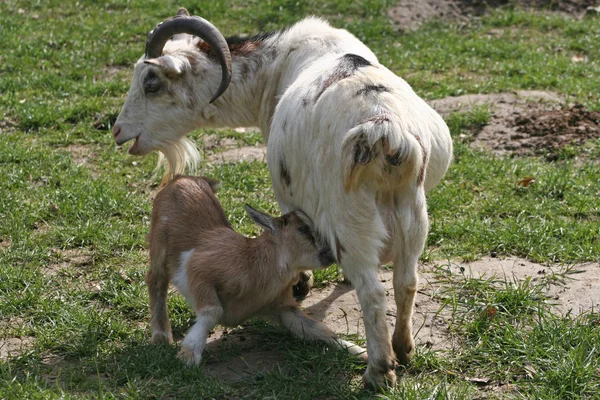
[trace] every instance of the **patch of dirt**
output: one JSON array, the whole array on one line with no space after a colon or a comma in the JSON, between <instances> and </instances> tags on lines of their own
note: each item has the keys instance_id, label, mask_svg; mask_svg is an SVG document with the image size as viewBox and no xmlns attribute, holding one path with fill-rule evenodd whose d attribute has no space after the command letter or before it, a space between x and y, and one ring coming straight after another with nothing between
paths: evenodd
<instances>
[{"instance_id":1,"label":"patch of dirt","mask_svg":"<svg viewBox=\"0 0 600 400\"><path fill-rule=\"evenodd\" d=\"M0 120L0 134L14 131L14 130L18 124L17 121L12 118L5 116L4 118Z\"/></svg>"},{"instance_id":2,"label":"patch of dirt","mask_svg":"<svg viewBox=\"0 0 600 400\"><path fill-rule=\"evenodd\" d=\"M217 328L209 335L206 351L207 361L204 368L212 377L225 381L237 381L263 373L267 373L276 368L283 368L285 364L285 359L283 354L279 352L264 350L265 346L258 346L263 340L259 331L250 326L246 326L233 329Z\"/></svg>"},{"instance_id":3,"label":"patch of dirt","mask_svg":"<svg viewBox=\"0 0 600 400\"><path fill-rule=\"evenodd\" d=\"M131 66L111 65L105 65L102 69L100 74L93 76L93 82L95 83L99 81L111 81L117 79L124 82L129 81L132 68Z\"/></svg>"},{"instance_id":4,"label":"patch of dirt","mask_svg":"<svg viewBox=\"0 0 600 400\"><path fill-rule=\"evenodd\" d=\"M208 156L208 159L213 162L219 164L235 162L241 162L245 161L249 162L254 161L261 161L266 162L266 147L260 146L247 146L245 147L235 148L219 153L215 153Z\"/></svg>"},{"instance_id":5,"label":"patch of dirt","mask_svg":"<svg viewBox=\"0 0 600 400\"><path fill-rule=\"evenodd\" d=\"M211 134L209 135L205 135L201 137L202 143L202 148L206 154L206 152L213 152L217 149L229 149L237 147L237 141L232 138L222 138L215 134Z\"/></svg>"},{"instance_id":6,"label":"patch of dirt","mask_svg":"<svg viewBox=\"0 0 600 400\"><path fill-rule=\"evenodd\" d=\"M32 348L34 344L34 337L24 336L26 337L18 337L0 338L0 360L5 361L10 358L17 356Z\"/></svg>"},{"instance_id":7,"label":"patch of dirt","mask_svg":"<svg viewBox=\"0 0 600 400\"><path fill-rule=\"evenodd\" d=\"M54 257L54 261L50 262L47 267L41 267L41 272L47 276L54 276L65 270L76 270L79 268L91 265L93 261L92 254L89 250L78 248L73 249L68 249L64 250L52 249L52 254Z\"/></svg>"},{"instance_id":8,"label":"patch of dirt","mask_svg":"<svg viewBox=\"0 0 600 400\"><path fill-rule=\"evenodd\" d=\"M253 146L239 146L239 141L234 138L222 138L215 134L202 136L202 148L208 160L217 164L241 162L261 161L266 162L266 146L259 145ZM234 131L239 133L260 132L259 128L251 127L246 128L235 128Z\"/></svg>"},{"instance_id":9,"label":"patch of dirt","mask_svg":"<svg viewBox=\"0 0 600 400\"><path fill-rule=\"evenodd\" d=\"M2 251L10 249L12 245L12 241L10 237L0 237L0 251Z\"/></svg>"},{"instance_id":10,"label":"patch of dirt","mask_svg":"<svg viewBox=\"0 0 600 400\"><path fill-rule=\"evenodd\" d=\"M538 264L520 258L512 257L501 259L486 257L481 260L466 264L452 264L449 268L453 274L463 274L467 277L476 278L493 278L499 282L530 279L535 284L544 280L550 283L546 294L554 312L561 314L569 312L574 316L593 309L600 309L600 263L596 262L579 264L568 266ZM459 271L462 266L464 272Z\"/></svg>"},{"instance_id":11,"label":"patch of dirt","mask_svg":"<svg viewBox=\"0 0 600 400\"><path fill-rule=\"evenodd\" d=\"M516 117L513 122L518 133L510 138L520 144L514 151L518 154L527 154L531 152L535 154L551 154L560 148L570 144L581 145L588 140L600 138L600 112L586 111L581 104L564 109L545 111L540 111Z\"/></svg>"},{"instance_id":12,"label":"patch of dirt","mask_svg":"<svg viewBox=\"0 0 600 400\"><path fill-rule=\"evenodd\" d=\"M302 303L306 312L314 318L322 321L335 332L339 334L365 336L365 330L358 297L350 284L343 283L329 284L325 288L314 289ZM451 318L449 310L442 308L442 304L435 295L440 286L435 283L437 279L433 274L426 271L420 271L420 281L413 316L413 331L417 345L430 347L435 350L453 348L453 341L449 334L449 326ZM386 321L391 330L395 326L396 308L393 289L392 271L388 269L381 269L379 277L385 288L387 301L387 310Z\"/></svg>"},{"instance_id":13,"label":"patch of dirt","mask_svg":"<svg viewBox=\"0 0 600 400\"><path fill-rule=\"evenodd\" d=\"M488 123L475 132L471 145L476 148L488 150L500 156L515 154L520 156L543 155L550 160L555 160L559 149L568 145L581 145L589 140L600 138L600 112L587 111L580 105L566 105L563 99L555 93L542 91L520 91L512 93L483 94L452 97L431 101L431 106L444 116L457 112L468 112L476 106L487 105L492 115Z\"/></svg>"},{"instance_id":14,"label":"patch of dirt","mask_svg":"<svg viewBox=\"0 0 600 400\"><path fill-rule=\"evenodd\" d=\"M479 278L492 278L500 284L507 281L531 279L533 283L544 281L550 282L546 295L554 313L577 315L600 307L600 262L576 265L569 268L563 266L538 264L514 257L502 259L488 257L472 263L453 263L442 267L458 281L464 277ZM450 333L451 311L443 305L438 294L445 284L440 284L439 267L431 264L420 266L420 279L413 318L413 331L417 345L429 347L435 350L452 350L457 344ZM226 380L239 380L261 371L267 371L279 365L282 357L272 352L256 351L255 344L261 338L243 329L230 331L219 329L209 338L208 351L216 357L226 343L235 344L242 353L225 362L208 362L206 368L213 376ZM314 289L302 303L302 308L315 319L324 321L336 334L366 336L359 301L351 285L343 283L331 283L322 288ZM386 291L388 312L386 318L388 325L392 331L395 324L396 306L394 301L391 269L382 268L379 275Z\"/></svg>"},{"instance_id":15,"label":"patch of dirt","mask_svg":"<svg viewBox=\"0 0 600 400\"><path fill-rule=\"evenodd\" d=\"M86 164L91 157L92 152L89 146L76 144L73 144L66 147L64 149L71 153L73 163L77 165L81 165Z\"/></svg>"},{"instance_id":16,"label":"patch of dirt","mask_svg":"<svg viewBox=\"0 0 600 400\"><path fill-rule=\"evenodd\" d=\"M469 0L430 0L420 1L402 0L388 11L388 15L395 21L399 29L404 31L416 29L422 23L437 19L461 23L465 22L470 18L481 16L493 9L513 7L517 8L556 12L579 18L585 15L588 10L593 14L593 7L598 5L598 0L567 0L563 1L547 0L489 0L485 1Z\"/></svg>"}]
</instances>

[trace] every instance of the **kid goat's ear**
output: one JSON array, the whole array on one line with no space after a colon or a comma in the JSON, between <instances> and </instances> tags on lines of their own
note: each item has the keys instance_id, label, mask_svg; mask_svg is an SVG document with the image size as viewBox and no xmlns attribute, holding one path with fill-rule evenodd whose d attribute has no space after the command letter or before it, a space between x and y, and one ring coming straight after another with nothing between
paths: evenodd
<instances>
[{"instance_id":1,"label":"kid goat's ear","mask_svg":"<svg viewBox=\"0 0 600 400\"><path fill-rule=\"evenodd\" d=\"M314 225L312 219L306 214L302 211L301 210L297 210L293 212L298 216L301 221L313 230L314 230Z\"/></svg>"},{"instance_id":2,"label":"kid goat's ear","mask_svg":"<svg viewBox=\"0 0 600 400\"><path fill-rule=\"evenodd\" d=\"M276 229L276 224L275 219L271 216L265 213L259 211L253 208L247 204L245 204L245 208L248 215L253 221L257 225L270 232L274 232Z\"/></svg>"}]
</instances>

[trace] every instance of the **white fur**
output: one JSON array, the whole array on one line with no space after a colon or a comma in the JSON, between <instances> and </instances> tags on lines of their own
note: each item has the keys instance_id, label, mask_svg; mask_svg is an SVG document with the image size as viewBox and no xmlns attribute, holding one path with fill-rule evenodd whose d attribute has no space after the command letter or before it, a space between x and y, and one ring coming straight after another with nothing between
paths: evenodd
<instances>
[{"instance_id":1,"label":"white fur","mask_svg":"<svg viewBox=\"0 0 600 400\"><path fill-rule=\"evenodd\" d=\"M213 104L208 104L220 81L220 67L194 48L197 38L168 42L164 54L193 61L195 73L183 73L179 79L171 81L173 107L165 106L166 101L146 98L140 91L140 81L149 65L137 63L130 93L116 124L119 142L140 135L140 154L157 148L169 156L170 149L189 131L202 127L259 126L268 145L267 159L275 193L283 212L301 209L315 222L315 226L339 253L345 274L355 286L363 310L370 363L364 378L371 384L382 385L394 381L392 341L397 358L406 362L413 347L411 319L417 283L417 262L424 248L428 227L425 193L433 188L444 176L452 157L452 143L447 126L439 115L420 98L405 81L380 64L374 54L362 43L347 31L334 28L320 18L308 18L260 43L252 54L233 57L233 78L229 89ZM377 278L377 267L387 256L394 262L394 287L398 313L393 339L385 323L386 302L383 288ZM357 59L362 64L347 75L327 86L328 81L344 62ZM186 147L179 159L172 162L172 170L178 170L187 158L198 159L192 147ZM366 165L360 164L357 150L360 143L368 143L372 157ZM282 164L288 170L290 185L283 178ZM390 163L386 156L395 156L401 161L398 165ZM374 86L381 90L365 90Z\"/></svg>"},{"instance_id":2,"label":"white fur","mask_svg":"<svg viewBox=\"0 0 600 400\"><path fill-rule=\"evenodd\" d=\"M178 269L172 278L172 283L179 291L184 297L188 303L193 307L194 305L194 300L190 292L188 284L188 278L187 276L188 270L187 266L189 261L195 250L196 249L192 249L181 253L180 258Z\"/></svg>"}]
</instances>

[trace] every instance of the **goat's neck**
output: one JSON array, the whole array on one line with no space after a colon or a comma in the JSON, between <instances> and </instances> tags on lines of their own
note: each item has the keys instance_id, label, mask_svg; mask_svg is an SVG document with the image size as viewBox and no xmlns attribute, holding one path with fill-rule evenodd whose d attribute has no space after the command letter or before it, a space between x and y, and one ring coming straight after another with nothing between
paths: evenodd
<instances>
[{"instance_id":1,"label":"goat's neck","mask_svg":"<svg viewBox=\"0 0 600 400\"><path fill-rule=\"evenodd\" d=\"M281 75L277 73L275 54L270 44L264 44L249 54L243 55L232 54L232 79L228 88L222 96L214 103L218 111L213 121L215 127L259 127L266 139L268 138L270 123L277 104ZM214 87L215 91L221 77L221 67L213 60L213 68L210 68L208 73L210 81L215 82Z\"/></svg>"},{"instance_id":2,"label":"goat's neck","mask_svg":"<svg viewBox=\"0 0 600 400\"><path fill-rule=\"evenodd\" d=\"M251 269L260 272L256 275L263 277L267 285L274 285L278 288L288 280L293 279L295 273L290 269L288 261L289 257L283 246L280 246L269 233L265 232L260 236L256 238L249 238L246 243L247 249L247 258Z\"/></svg>"}]
</instances>

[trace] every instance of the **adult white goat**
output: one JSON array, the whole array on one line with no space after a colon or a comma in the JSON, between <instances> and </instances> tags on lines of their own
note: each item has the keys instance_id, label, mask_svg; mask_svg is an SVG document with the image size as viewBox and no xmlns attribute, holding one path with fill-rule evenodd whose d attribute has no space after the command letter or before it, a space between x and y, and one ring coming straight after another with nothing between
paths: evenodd
<instances>
[{"instance_id":1,"label":"adult white goat","mask_svg":"<svg viewBox=\"0 0 600 400\"><path fill-rule=\"evenodd\" d=\"M284 214L300 208L313 220L316 228L332 247L345 275L354 285L362 308L367 337L368 365L364 378L366 383L378 387L395 382L395 354L400 363L407 363L414 348L411 319L417 284L417 262L423 250L428 228L425 193L442 179L451 161L452 143L447 126L439 115L414 93L408 84L379 63L374 54L349 32L334 28L318 18L307 18L284 30L246 38L235 37L227 39L210 23L181 9L176 17L166 21L149 34L145 55L136 63L132 84L125 104L112 131L118 145L135 138L129 153L142 155L158 149L168 158L171 174L181 172L186 162L198 160L196 148L182 136L200 127L259 126L268 145L267 160L276 197ZM393 260L394 270L394 289L397 311L395 330L391 338L385 321L386 309L385 292L377 277L378 264Z\"/></svg>"}]
</instances>

